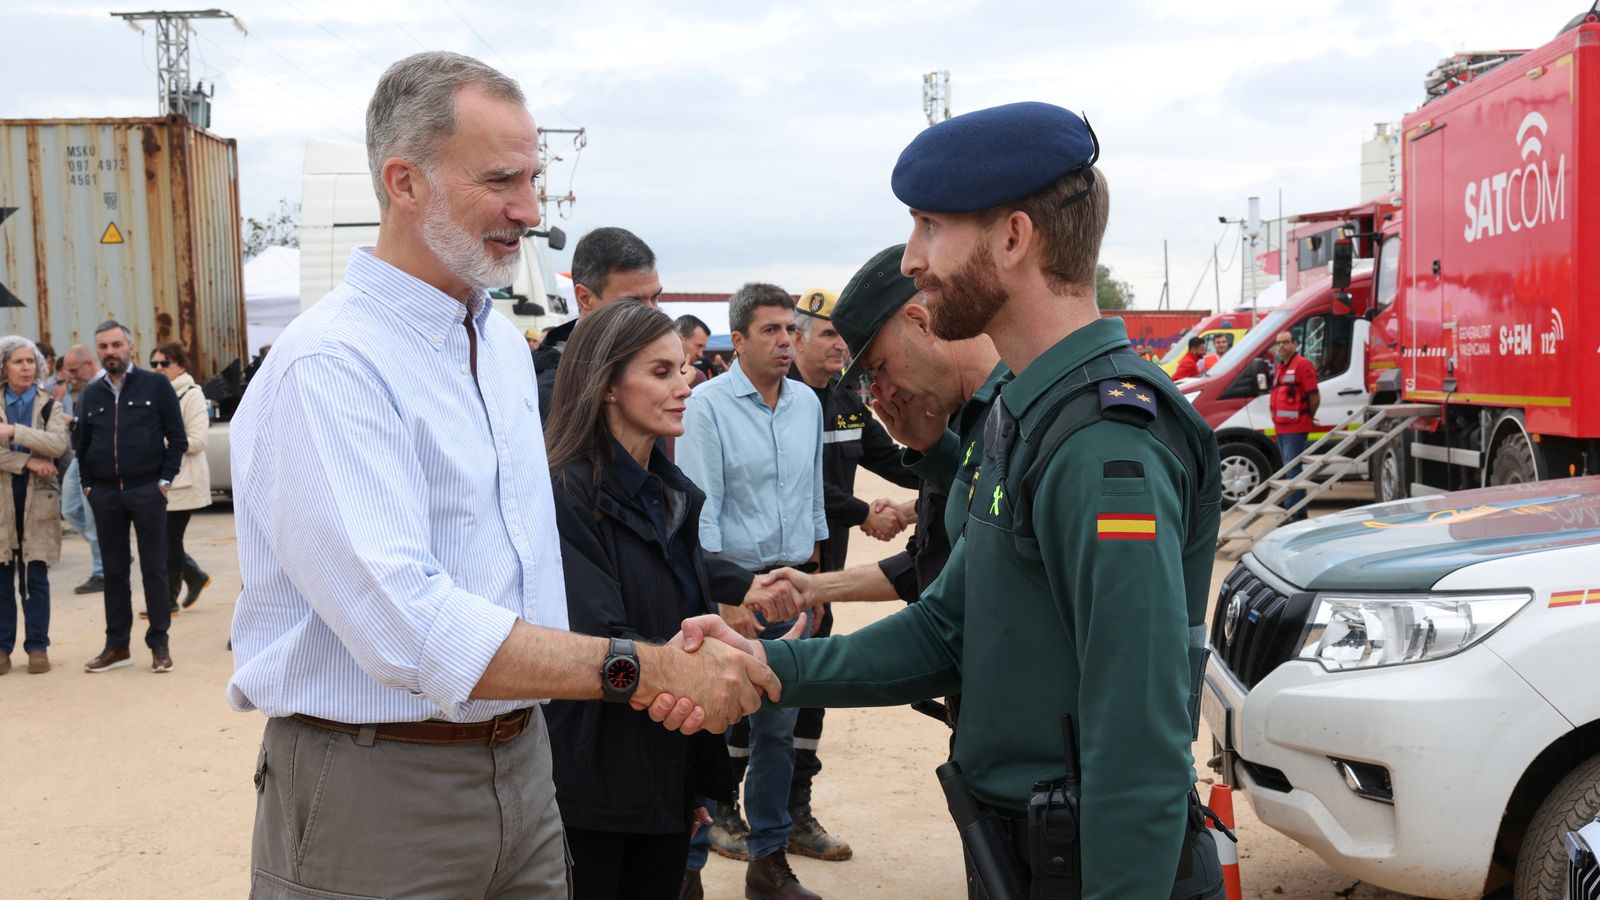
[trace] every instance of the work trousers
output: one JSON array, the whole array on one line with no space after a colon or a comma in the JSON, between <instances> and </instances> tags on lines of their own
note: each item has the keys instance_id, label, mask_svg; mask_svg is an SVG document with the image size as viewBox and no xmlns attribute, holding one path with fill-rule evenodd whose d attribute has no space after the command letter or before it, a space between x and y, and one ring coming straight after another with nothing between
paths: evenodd
<instances>
[{"instance_id":1,"label":"work trousers","mask_svg":"<svg viewBox=\"0 0 1600 900\"><path fill-rule=\"evenodd\" d=\"M541 710L534 708L522 734L498 744L429 744L363 739L288 718L269 718L256 768L257 807L252 845L251 900L303 900L320 897L354 900L457 900L474 897L501 900L567 900L571 895L569 864L552 777L548 736Z\"/></svg>"},{"instance_id":2,"label":"work trousers","mask_svg":"<svg viewBox=\"0 0 1600 900\"><path fill-rule=\"evenodd\" d=\"M676 900L681 890L689 842L689 830L668 834L638 834L567 828L566 835L572 858L573 900Z\"/></svg>"},{"instance_id":3,"label":"work trousers","mask_svg":"<svg viewBox=\"0 0 1600 900\"><path fill-rule=\"evenodd\" d=\"M92 489L89 499L96 521L104 565L106 633L106 649L124 651L129 648L133 620L131 586L132 555L129 536L130 525L137 541L148 622L145 643L150 649L167 648L170 622L170 598L166 568L166 499L154 481L144 485L125 489L104 485Z\"/></svg>"}]
</instances>

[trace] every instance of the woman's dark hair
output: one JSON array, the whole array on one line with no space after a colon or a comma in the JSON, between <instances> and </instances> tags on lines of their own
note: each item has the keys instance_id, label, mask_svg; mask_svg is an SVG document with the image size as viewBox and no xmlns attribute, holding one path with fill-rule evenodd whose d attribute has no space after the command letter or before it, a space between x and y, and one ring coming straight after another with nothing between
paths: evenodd
<instances>
[{"instance_id":1,"label":"woman's dark hair","mask_svg":"<svg viewBox=\"0 0 1600 900\"><path fill-rule=\"evenodd\" d=\"M546 420L545 434L549 467L554 473L580 458L592 462L596 483L610 458L610 434L605 415L604 397L621 378L626 367L641 350L672 330L673 320L666 314L636 301L622 301L606 305L580 319L563 350Z\"/></svg>"},{"instance_id":2,"label":"woman's dark hair","mask_svg":"<svg viewBox=\"0 0 1600 900\"><path fill-rule=\"evenodd\" d=\"M181 344L169 341L158 344L152 351L152 356L158 353L187 371L189 367L188 363L187 354Z\"/></svg>"}]
</instances>

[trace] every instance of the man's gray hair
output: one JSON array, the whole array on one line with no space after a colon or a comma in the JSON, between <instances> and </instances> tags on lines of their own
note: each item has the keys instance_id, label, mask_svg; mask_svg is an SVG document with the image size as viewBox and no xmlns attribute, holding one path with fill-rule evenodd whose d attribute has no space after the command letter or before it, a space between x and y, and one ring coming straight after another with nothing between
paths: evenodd
<instances>
[{"instance_id":1,"label":"man's gray hair","mask_svg":"<svg viewBox=\"0 0 1600 900\"><path fill-rule=\"evenodd\" d=\"M757 308L770 306L783 308L792 311L796 308L796 301L794 297L776 285L765 283L746 283L729 299L729 318L731 330L747 336Z\"/></svg>"},{"instance_id":2,"label":"man's gray hair","mask_svg":"<svg viewBox=\"0 0 1600 900\"><path fill-rule=\"evenodd\" d=\"M3 379L3 370L17 351L25 349L34 356L36 363L36 383L47 375L49 371L46 367L46 362L34 342L20 335L7 335L0 338L0 379Z\"/></svg>"},{"instance_id":3,"label":"man's gray hair","mask_svg":"<svg viewBox=\"0 0 1600 900\"><path fill-rule=\"evenodd\" d=\"M439 145L453 134L455 126L455 96L459 89L473 84L497 98L526 105L525 97L517 82L495 69L471 57L447 51L430 51L411 55L391 65L381 77L366 112L366 152L381 213L387 210L389 199L382 180L382 167L389 158L402 157L428 172Z\"/></svg>"},{"instance_id":4,"label":"man's gray hair","mask_svg":"<svg viewBox=\"0 0 1600 900\"><path fill-rule=\"evenodd\" d=\"M796 329L799 334L806 338L811 338L817 323L822 321L816 317L797 310L795 318Z\"/></svg>"},{"instance_id":5,"label":"man's gray hair","mask_svg":"<svg viewBox=\"0 0 1600 900\"><path fill-rule=\"evenodd\" d=\"M132 345L133 339L131 332L127 327L116 320L107 320L98 325L95 331L96 336L102 333L115 329L120 329L123 333L127 341Z\"/></svg>"}]
</instances>

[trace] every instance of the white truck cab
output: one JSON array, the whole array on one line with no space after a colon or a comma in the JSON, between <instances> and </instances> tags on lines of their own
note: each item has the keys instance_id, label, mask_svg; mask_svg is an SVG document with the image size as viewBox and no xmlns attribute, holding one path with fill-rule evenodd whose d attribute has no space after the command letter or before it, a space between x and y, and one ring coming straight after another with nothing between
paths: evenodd
<instances>
[{"instance_id":1,"label":"white truck cab","mask_svg":"<svg viewBox=\"0 0 1600 900\"><path fill-rule=\"evenodd\" d=\"M300 233L301 309L306 309L326 295L343 277L351 248L376 243L380 216L364 145L316 139L307 142L303 172ZM523 249L514 283L492 293L496 307L521 330L532 328L542 331L566 322L577 310L561 292L550 252L562 250L566 238L559 228L531 230L523 239Z\"/></svg>"},{"instance_id":2,"label":"white truck cab","mask_svg":"<svg viewBox=\"0 0 1600 900\"><path fill-rule=\"evenodd\" d=\"M1368 506L1282 528L1263 539L1224 580L1214 610L1201 710L1214 740L1213 767L1250 801L1260 821L1308 846L1335 869L1383 888L1434 898L1478 898L1511 882L1516 900L1559 897L1567 875L1566 835L1600 814L1600 693L1593 676L1600 646L1600 476L1512 485Z\"/></svg>"}]
</instances>

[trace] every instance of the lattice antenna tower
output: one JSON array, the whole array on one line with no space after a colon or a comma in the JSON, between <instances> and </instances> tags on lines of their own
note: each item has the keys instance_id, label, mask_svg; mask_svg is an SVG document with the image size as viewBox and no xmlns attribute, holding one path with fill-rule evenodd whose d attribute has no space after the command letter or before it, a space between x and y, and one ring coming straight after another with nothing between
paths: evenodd
<instances>
[{"instance_id":1,"label":"lattice antenna tower","mask_svg":"<svg viewBox=\"0 0 1600 900\"><path fill-rule=\"evenodd\" d=\"M947 69L926 73L923 77L923 108L930 126L950 118L950 74Z\"/></svg>"},{"instance_id":2,"label":"lattice antenna tower","mask_svg":"<svg viewBox=\"0 0 1600 900\"><path fill-rule=\"evenodd\" d=\"M209 126L210 112L210 95L190 81L190 35L193 30L191 22L197 19L229 19L241 33L248 33L242 20L227 11L213 8L204 10L169 11L113 12L112 16L123 20L133 29L143 34L142 22L153 22L156 30L158 107L162 116L177 114L188 116L194 123L203 127Z\"/></svg>"}]
</instances>

